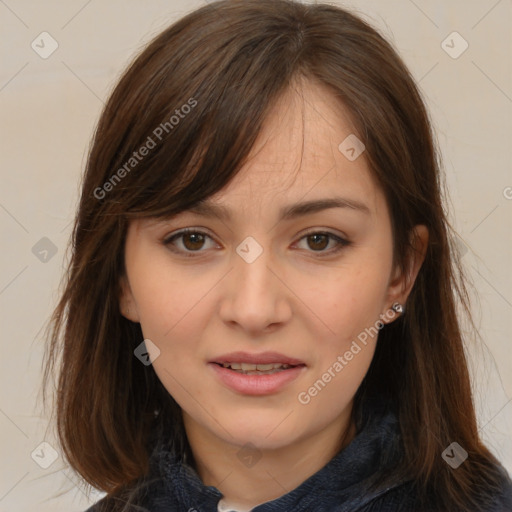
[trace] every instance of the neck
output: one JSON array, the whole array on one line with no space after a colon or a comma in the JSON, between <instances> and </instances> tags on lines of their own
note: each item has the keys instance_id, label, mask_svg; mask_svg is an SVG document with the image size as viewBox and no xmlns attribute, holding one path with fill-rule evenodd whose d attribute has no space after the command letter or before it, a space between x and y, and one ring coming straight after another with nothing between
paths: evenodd
<instances>
[{"instance_id":1,"label":"neck","mask_svg":"<svg viewBox=\"0 0 512 512\"><path fill-rule=\"evenodd\" d=\"M323 467L355 437L355 427L350 420L350 410L321 431L309 436L297 440L292 444L272 449L260 449L249 443L241 446L226 442L193 421L190 416L184 414L184 421L188 439L194 459L195 468L205 486L216 486L223 495L223 500L227 503L243 507L250 508L262 503L273 500L293 490Z\"/></svg>"}]
</instances>

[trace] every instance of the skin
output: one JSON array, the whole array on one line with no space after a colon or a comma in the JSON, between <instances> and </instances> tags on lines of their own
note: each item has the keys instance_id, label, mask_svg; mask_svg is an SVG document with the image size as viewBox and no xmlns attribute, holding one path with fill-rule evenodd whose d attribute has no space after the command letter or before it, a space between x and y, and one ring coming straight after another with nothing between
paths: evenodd
<instances>
[{"instance_id":1,"label":"skin","mask_svg":"<svg viewBox=\"0 0 512 512\"><path fill-rule=\"evenodd\" d=\"M185 212L169 220L142 219L130 222L125 249L126 275L122 282L121 310L126 318L140 323L145 338L151 340L161 351L152 364L159 378L183 410L184 423L199 475L205 485L215 485L228 501L251 507L288 493L328 463L356 434L350 420L353 398L372 360L377 337L371 338L337 375L307 404L299 403L298 394L307 391L350 347L359 334L382 318L386 324L398 317L389 312L393 302L405 304L425 254L429 234L424 226L416 226L416 251L405 275L392 267L392 239L391 222L386 201L369 170L364 154L350 162L338 149L338 144L355 131L348 113L329 90L314 82L304 81L284 94L272 111L249 158L239 174L222 191L208 200L231 209L232 220L221 220ZM219 355L240 350L250 352L275 351L302 360L307 366L300 376L275 394L261 396L244 395L225 387L207 363ZM278 218L279 209L287 204L337 196L361 202L369 211L347 208L331 208L287 220ZM248 264L235 250L247 236L253 237L264 250L254 262ZM166 246L162 241L187 226L209 235L203 238L184 236ZM328 231L351 242L334 253L337 243L334 238L305 236ZM255 465L245 465L241 454L252 454L258 459Z\"/></svg>"}]
</instances>

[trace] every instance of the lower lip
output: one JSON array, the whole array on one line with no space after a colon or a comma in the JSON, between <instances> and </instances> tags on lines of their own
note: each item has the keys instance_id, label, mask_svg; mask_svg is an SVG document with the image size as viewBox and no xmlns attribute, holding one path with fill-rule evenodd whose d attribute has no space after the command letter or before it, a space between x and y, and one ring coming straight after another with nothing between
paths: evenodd
<instances>
[{"instance_id":1,"label":"lower lip","mask_svg":"<svg viewBox=\"0 0 512 512\"><path fill-rule=\"evenodd\" d=\"M224 367L214 363L208 363L209 366L213 368L219 378L225 385L234 390L247 395L264 395L277 392L287 384L297 378L306 368L306 366L299 366L279 371L273 374L253 375L246 375Z\"/></svg>"}]
</instances>

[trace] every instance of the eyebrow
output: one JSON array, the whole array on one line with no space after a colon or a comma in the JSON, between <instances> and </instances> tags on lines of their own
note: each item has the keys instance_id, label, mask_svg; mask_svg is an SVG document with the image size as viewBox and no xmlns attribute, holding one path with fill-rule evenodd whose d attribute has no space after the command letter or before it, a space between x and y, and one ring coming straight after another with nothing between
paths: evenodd
<instances>
[{"instance_id":1,"label":"eyebrow","mask_svg":"<svg viewBox=\"0 0 512 512\"><path fill-rule=\"evenodd\" d=\"M371 214L370 208L365 204L357 200L339 197L333 197L296 203L282 207L279 212L279 220L288 220L309 214L319 212L327 209L338 208L346 208L366 214ZM228 207L215 204L208 200L204 200L187 209L188 212L203 216L216 218L223 221L227 221L231 220L231 213Z\"/></svg>"}]
</instances>

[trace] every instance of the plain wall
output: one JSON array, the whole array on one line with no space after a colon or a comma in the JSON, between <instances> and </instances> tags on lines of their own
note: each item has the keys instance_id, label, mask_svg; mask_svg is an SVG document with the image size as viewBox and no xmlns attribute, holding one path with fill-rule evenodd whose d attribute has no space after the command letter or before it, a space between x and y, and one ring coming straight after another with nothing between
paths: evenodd
<instances>
[{"instance_id":1,"label":"plain wall","mask_svg":"<svg viewBox=\"0 0 512 512\"><path fill-rule=\"evenodd\" d=\"M44 347L42 329L55 304L88 145L100 111L119 74L141 46L177 18L206 2L180 0L143 2L134 0L88 1L0 1L1 58L0 63L1 152L0 223L4 250L0 252L0 302L2 337L0 416L1 448L0 511L82 511L99 496L86 497L61 455L45 470L37 462L50 463L52 452L42 441L56 447L40 405L41 365ZM512 473L512 357L510 333L512 329L512 212L511 135L512 103L511 63L512 3L508 0L410 0L356 0L338 3L355 9L383 32L394 43L420 85L432 115L443 156L453 223L460 235L463 260L481 299L473 306L483 342L470 348L481 432L488 445ZM51 49L49 36L37 37L46 30L58 44L57 50L45 60L30 46L33 40L41 52ZM468 44L467 50L455 59L465 42L457 36L446 37L456 30Z\"/></svg>"}]
</instances>

